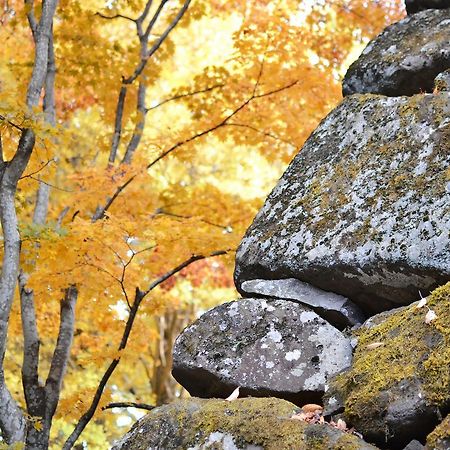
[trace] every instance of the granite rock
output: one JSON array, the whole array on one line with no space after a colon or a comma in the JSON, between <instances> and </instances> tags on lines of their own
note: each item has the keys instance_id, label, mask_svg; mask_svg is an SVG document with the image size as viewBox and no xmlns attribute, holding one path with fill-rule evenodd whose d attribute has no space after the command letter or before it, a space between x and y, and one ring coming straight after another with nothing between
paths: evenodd
<instances>
[{"instance_id":1,"label":"granite rock","mask_svg":"<svg viewBox=\"0 0 450 450\"><path fill-rule=\"evenodd\" d=\"M328 379L349 366L352 358L352 347L348 338L308 308L298 303L284 300L270 300L249 298L223 304L207 312L182 332L175 342L173 354L173 376L194 396L206 398L217 397L226 398L236 387L240 387L240 396L263 397L272 396L286 399L298 405L320 402Z\"/></svg>"},{"instance_id":2,"label":"granite rock","mask_svg":"<svg viewBox=\"0 0 450 450\"><path fill-rule=\"evenodd\" d=\"M236 254L235 283L239 291L244 281L256 279L273 280L295 278L319 288L345 296L360 307L367 316L416 301L450 279L450 92L393 98L374 95L355 95L347 98L325 118L292 162L268 198L244 236Z\"/></svg>"},{"instance_id":3,"label":"granite rock","mask_svg":"<svg viewBox=\"0 0 450 450\"><path fill-rule=\"evenodd\" d=\"M124 437L115 443L112 450L199 450L203 449L228 450L339 450L347 449L358 450L376 450L376 448L354 435L343 432L327 424L311 424L290 418L299 410L292 404L283 400L272 398L258 399L254 398L240 399L230 402L219 400L206 400L190 398L157 408L138 421Z\"/></svg>"},{"instance_id":4,"label":"granite rock","mask_svg":"<svg viewBox=\"0 0 450 450\"><path fill-rule=\"evenodd\" d=\"M253 295L297 301L308 306L324 319L337 328L341 330L347 327L352 327L361 324L364 320L364 316L360 309L348 299L340 295L324 291L294 278L278 280L249 280L242 283L241 288L242 292L249 296Z\"/></svg>"},{"instance_id":5,"label":"granite rock","mask_svg":"<svg viewBox=\"0 0 450 450\"><path fill-rule=\"evenodd\" d=\"M350 67L343 81L343 92L344 96L356 93L371 93L392 96L412 95L422 92L432 92L434 79L437 75L450 67L450 47L449 43L450 25L450 9L444 10L427 10L407 17L399 22L388 27L376 38L370 42L361 55Z\"/></svg>"}]
</instances>

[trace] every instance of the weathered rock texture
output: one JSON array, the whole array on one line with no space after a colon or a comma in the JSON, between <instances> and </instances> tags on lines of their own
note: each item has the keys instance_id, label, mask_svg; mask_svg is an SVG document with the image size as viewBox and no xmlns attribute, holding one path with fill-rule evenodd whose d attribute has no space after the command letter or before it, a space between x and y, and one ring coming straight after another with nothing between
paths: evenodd
<instances>
[{"instance_id":1,"label":"weathered rock texture","mask_svg":"<svg viewBox=\"0 0 450 450\"><path fill-rule=\"evenodd\" d=\"M356 93L374 93L392 96L411 95L423 92L431 92L433 88L433 80L437 75L450 67L450 47L449 43L450 23L450 10L428 10L407 17L401 21L386 28L375 40L371 41L358 59L350 67L343 81L343 92L344 96Z\"/></svg>"},{"instance_id":2,"label":"weathered rock texture","mask_svg":"<svg viewBox=\"0 0 450 450\"><path fill-rule=\"evenodd\" d=\"M341 431L326 424L314 425L290 418L297 411L294 405L283 400L270 398L264 399L240 399L230 402L219 400L202 400L193 398L157 408L136 423L128 433L114 445L113 450L197 450L204 449L227 450L345 450L373 450L377 449L355 436Z\"/></svg>"},{"instance_id":3,"label":"weathered rock texture","mask_svg":"<svg viewBox=\"0 0 450 450\"><path fill-rule=\"evenodd\" d=\"M406 8L408 14L412 14L428 9L443 9L450 8L450 0L405 0Z\"/></svg>"},{"instance_id":4,"label":"weathered rock texture","mask_svg":"<svg viewBox=\"0 0 450 450\"><path fill-rule=\"evenodd\" d=\"M241 285L245 280L296 278L327 291L335 292L350 299L369 315L398 306L408 304L436 287L445 283L450 276L450 93L440 93L394 98L370 95L357 95L346 98L318 127L292 162L256 217L241 243L236 256L235 283L242 293Z\"/></svg>"},{"instance_id":5,"label":"weathered rock texture","mask_svg":"<svg viewBox=\"0 0 450 450\"><path fill-rule=\"evenodd\" d=\"M324 291L294 278L278 280L249 280L242 283L241 290L248 295L253 295L297 301L310 307L322 317L338 329L342 329L360 324L364 321L364 316L360 309L348 299L340 295Z\"/></svg>"},{"instance_id":6,"label":"weathered rock texture","mask_svg":"<svg viewBox=\"0 0 450 450\"><path fill-rule=\"evenodd\" d=\"M352 352L350 340L312 311L298 303L281 300L267 301L263 299L245 299L221 305L205 313L193 324L185 329L175 342L173 356L173 375L194 397L227 397L236 387L240 387L241 396L272 396L286 399L300 405L321 400L327 380L350 365Z\"/></svg>"},{"instance_id":7,"label":"weathered rock texture","mask_svg":"<svg viewBox=\"0 0 450 450\"><path fill-rule=\"evenodd\" d=\"M367 441L394 449L401 449L413 439L423 441L450 409L450 283L434 291L428 299L427 307L419 308L413 305L389 316L381 323L368 329L362 328L359 333L359 340L351 369L335 378L330 385L324 399L326 415L330 413L341 403L344 407L344 419L362 433ZM429 307L438 317L427 324L425 319Z\"/></svg>"}]
</instances>

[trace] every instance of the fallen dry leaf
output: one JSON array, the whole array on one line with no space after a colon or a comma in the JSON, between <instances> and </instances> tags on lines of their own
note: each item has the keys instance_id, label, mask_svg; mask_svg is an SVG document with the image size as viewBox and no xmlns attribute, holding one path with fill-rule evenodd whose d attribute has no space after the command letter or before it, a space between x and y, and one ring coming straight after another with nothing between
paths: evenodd
<instances>
[{"instance_id":1,"label":"fallen dry leaf","mask_svg":"<svg viewBox=\"0 0 450 450\"><path fill-rule=\"evenodd\" d=\"M292 415L290 419L298 420L302 421L306 421L307 416L306 414L301 412L302 413L299 413Z\"/></svg>"},{"instance_id":2,"label":"fallen dry leaf","mask_svg":"<svg viewBox=\"0 0 450 450\"><path fill-rule=\"evenodd\" d=\"M366 347L366 349L371 350L379 347L384 345L384 342L373 342L375 343L368 344Z\"/></svg>"},{"instance_id":3,"label":"fallen dry leaf","mask_svg":"<svg viewBox=\"0 0 450 450\"><path fill-rule=\"evenodd\" d=\"M417 309L421 308L426 305L427 301L427 300L428 299L425 298L421 299L418 303L416 307Z\"/></svg>"},{"instance_id":4,"label":"fallen dry leaf","mask_svg":"<svg viewBox=\"0 0 450 450\"><path fill-rule=\"evenodd\" d=\"M346 431L347 430L347 426L345 421L341 419L338 419L338 421L336 425L336 429L337 428L342 431Z\"/></svg>"},{"instance_id":5,"label":"fallen dry leaf","mask_svg":"<svg viewBox=\"0 0 450 450\"><path fill-rule=\"evenodd\" d=\"M323 407L317 404L307 404L301 407L301 409L306 413L312 412L315 413L315 412L322 413L323 409Z\"/></svg>"},{"instance_id":6,"label":"fallen dry leaf","mask_svg":"<svg viewBox=\"0 0 450 450\"><path fill-rule=\"evenodd\" d=\"M433 310L429 309L425 317L425 323L428 324L432 321L436 319L437 317L436 313Z\"/></svg>"},{"instance_id":7,"label":"fallen dry leaf","mask_svg":"<svg viewBox=\"0 0 450 450\"><path fill-rule=\"evenodd\" d=\"M239 387L238 387L230 394L231 395L224 400L228 401L231 401L236 400L239 396Z\"/></svg>"}]
</instances>

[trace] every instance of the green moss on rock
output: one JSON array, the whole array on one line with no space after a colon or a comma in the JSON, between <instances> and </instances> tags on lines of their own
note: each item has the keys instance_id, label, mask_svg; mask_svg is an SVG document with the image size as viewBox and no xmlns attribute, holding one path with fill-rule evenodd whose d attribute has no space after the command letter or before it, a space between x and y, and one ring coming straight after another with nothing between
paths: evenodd
<instances>
[{"instance_id":1,"label":"green moss on rock","mask_svg":"<svg viewBox=\"0 0 450 450\"><path fill-rule=\"evenodd\" d=\"M448 450L450 447L450 415L446 415L448 416L437 426L433 432L428 435L426 443L429 449L444 450Z\"/></svg>"},{"instance_id":2,"label":"green moss on rock","mask_svg":"<svg viewBox=\"0 0 450 450\"><path fill-rule=\"evenodd\" d=\"M294 405L284 400L272 398L251 398L239 399L231 402L215 399L207 400L191 398L157 408L135 424L131 430L112 449L138 450L151 448L168 450L175 449L193 449L212 448L220 450L254 449L275 450L370 450L375 448L353 435L347 434L328 425L314 425L290 418L299 409Z\"/></svg>"},{"instance_id":3,"label":"green moss on rock","mask_svg":"<svg viewBox=\"0 0 450 450\"><path fill-rule=\"evenodd\" d=\"M397 431L395 421L392 417L392 405L402 401L402 397L415 396L414 403L410 400L409 407L419 407L417 401L421 400L420 408L445 412L450 408L450 282L433 292L428 298L426 307L417 308L416 304L401 309L388 316L380 323L370 328L364 327L357 331L358 343L351 369L334 379L326 398L338 397L344 400L346 419L365 435L377 440L379 433L384 430L385 440L394 439ZM425 318L428 308L434 311L437 318L429 323L425 323Z\"/></svg>"}]
</instances>

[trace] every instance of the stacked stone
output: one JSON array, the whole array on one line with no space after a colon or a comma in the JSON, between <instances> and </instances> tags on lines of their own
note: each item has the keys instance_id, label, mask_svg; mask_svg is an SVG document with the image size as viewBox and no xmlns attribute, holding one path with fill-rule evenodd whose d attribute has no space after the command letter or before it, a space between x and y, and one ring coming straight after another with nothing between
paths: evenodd
<instances>
[{"instance_id":1,"label":"stacked stone","mask_svg":"<svg viewBox=\"0 0 450 450\"><path fill-rule=\"evenodd\" d=\"M173 375L193 396L208 398L229 396L238 386L240 397L277 397L293 403L263 398L264 412L251 412L251 399L243 399L235 408L215 400L194 400L159 408L137 423L116 448L147 448L231 448L264 449L263 442L270 448L312 448L293 445L290 412L306 403L325 404L325 414L344 418L374 444L392 449L420 449L427 435L450 411L450 382L448 378L449 331L446 313L450 315L450 284L438 289L450 280L450 14L450 0L406 0L408 17L389 27L373 40L350 68L343 81L344 100L317 127L277 184L242 240L236 256L235 285L244 298L213 308L184 330L174 345ZM309 435L322 436L323 448L375 448L361 440L346 440L340 431L325 437L318 424L301 431L305 443ZM251 437L247 429L262 429L261 420L288 426L290 437L275 434L276 447L268 437ZM448 419L430 435L430 448L447 449L450 439L442 432ZM432 293L427 307L436 316L425 320L415 301ZM378 361L401 364L396 369L377 365ZM250 427L240 427L234 418L239 417ZM360 342L349 331L359 328ZM411 350L411 339L416 339L415 351ZM283 411L273 417L274 407ZM369 386L357 386L360 379Z\"/></svg>"}]
</instances>

